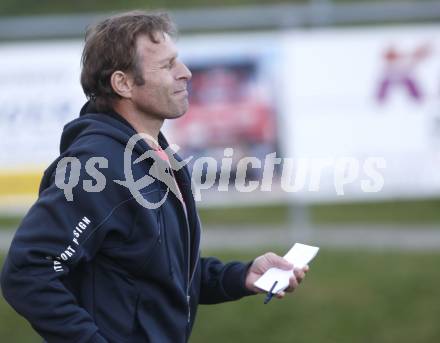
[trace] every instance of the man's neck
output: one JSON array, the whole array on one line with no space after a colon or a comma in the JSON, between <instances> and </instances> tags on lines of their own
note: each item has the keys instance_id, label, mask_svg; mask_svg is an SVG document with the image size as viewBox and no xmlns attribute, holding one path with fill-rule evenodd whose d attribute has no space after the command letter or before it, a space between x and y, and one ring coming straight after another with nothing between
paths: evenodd
<instances>
[{"instance_id":1,"label":"man's neck","mask_svg":"<svg viewBox=\"0 0 440 343\"><path fill-rule=\"evenodd\" d=\"M163 120L158 118L148 116L142 113L140 113L130 106L124 106L126 105L121 103L117 103L113 106L115 111L125 119L134 128L137 133L147 134L149 136L153 138L153 142L148 141L146 142L150 145L158 144L158 138L160 130L163 124Z\"/></svg>"}]
</instances>

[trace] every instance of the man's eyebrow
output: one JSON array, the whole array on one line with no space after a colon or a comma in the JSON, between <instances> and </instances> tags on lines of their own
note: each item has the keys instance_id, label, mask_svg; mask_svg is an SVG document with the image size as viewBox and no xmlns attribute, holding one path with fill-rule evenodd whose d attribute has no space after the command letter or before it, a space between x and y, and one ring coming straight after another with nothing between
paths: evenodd
<instances>
[{"instance_id":1,"label":"man's eyebrow","mask_svg":"<svg viewBox=\"0 0 440 343\"><path fill-rule=\"evenodd\" d=\"M170 62L169 61L177 59L178 55L178 53L175 53L159 61L160 64L162 64L166 62Z\"/></svg>"}]
</instances>

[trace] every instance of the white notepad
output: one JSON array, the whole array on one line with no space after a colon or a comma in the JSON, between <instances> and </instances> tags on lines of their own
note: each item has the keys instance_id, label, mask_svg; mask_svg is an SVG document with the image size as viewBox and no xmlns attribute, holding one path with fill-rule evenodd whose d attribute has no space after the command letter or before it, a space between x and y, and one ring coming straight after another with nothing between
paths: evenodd
<instances>
[{"instance_id":1,"label":"white notepad","mask_svg":"<svg viewBox=\"0 0 440 343\"><path fill-rule=\"evenodd\" d=\"M265 272L254 284L257 287L268 292L270 291L275 281L277 281L277 284L272 292L274 294L284 290L289 286L289 279L293 274L293 270L284 270L277 268L271 268ZM288 251L284 258L295 266L293 268L303 268L315 257L320 248L299 243L295 243L293 247Z\"/></svg>"}]
</instances>

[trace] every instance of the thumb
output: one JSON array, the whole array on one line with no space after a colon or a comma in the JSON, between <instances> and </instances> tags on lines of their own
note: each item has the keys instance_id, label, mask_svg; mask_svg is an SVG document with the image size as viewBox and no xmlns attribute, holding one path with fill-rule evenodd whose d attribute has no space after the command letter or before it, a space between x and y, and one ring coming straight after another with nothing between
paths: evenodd
<instances>
[{"instance_id":1,"label":"thumb","mask_svg":"<svg viewBox=\"0 0 440 343\"><path fill-rule=\"evenodd\" d=\"M271 267L276 267L285 270L292 270L294 267L295 266L282 257L277 255L273 253L268 253L267 255L267 259L270 264Z\"/></svg>"}]
</instances>

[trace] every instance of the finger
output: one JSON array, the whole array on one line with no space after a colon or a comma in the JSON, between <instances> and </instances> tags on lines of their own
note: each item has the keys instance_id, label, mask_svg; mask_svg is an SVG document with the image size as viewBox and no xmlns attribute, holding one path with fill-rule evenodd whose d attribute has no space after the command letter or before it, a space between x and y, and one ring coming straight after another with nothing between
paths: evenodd
<instances>
[{"instance_id":1,"label":"finger","mask_svg":"<svg viewBox=\"0 0 440 343\"><path fill-rule=\"evenodd\" d=\"M285 289L285 292L289 293L293 293L295 291L296 287L290 287L289 285L289 287Z\"/></svg>"},{"instance_id":2,"label":"finger","mask_svg":"<svg viewBox=\"0 0 440 343\"><path fill-rule=\"evenodd\" d=\"M274 253L267 253L265 256L267 259L271 267L276 267L285 270L292 270L293 268L293 264L292 264L282 257L277 255Z\"/></svg>"},{"instance_id":3,"label":"finger","mask_svg":"<svg viewBox=\"0 0 440 343\"><path fill-rule=\"evenodd\" d=\"M302 270L305 272L303 273L307 273L309 270L309 266L307 265L302 268Z\"/></svg>"},{"instance_id":4,"label":"finger","mask_svg":"<svg viewBox=\"0 0 440 343\"><path fill-rule=\"evenodd\" d=\"M301 283L302 281L305 277L305 272L301 269L295 269L294 272L294 274L296 278L298 283Z\"/></svg>"},{"instance_id":5,"label":"finger","mask_svg":"<svg viewBox=\"0 0 440 343\"><path fill-rule=\"evenodd\" d=\"M295 276L293 276L289 278L289 286L286 290L288 293L289 291L289 293L294 291L298 286L298 282Z\"/></svg>"},{"instance_id":6,"label":"finger","mask_svg":"<svg viewBox=\"0 0 440 343\"><path fill-rule=\"evenodd\" d=\"M286 292L282 291L276 294L276 298L280 299L284 298L285 294L285 293Z\"/></svg>"}]
</instances>

